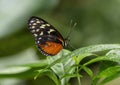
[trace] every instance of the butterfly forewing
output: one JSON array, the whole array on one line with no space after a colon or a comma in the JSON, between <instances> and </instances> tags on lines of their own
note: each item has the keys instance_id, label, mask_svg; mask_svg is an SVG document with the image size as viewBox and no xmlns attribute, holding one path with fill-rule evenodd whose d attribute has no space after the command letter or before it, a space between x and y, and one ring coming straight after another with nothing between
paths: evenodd
<instances>
[{"instance_id":1,"label":"butterfly forewing","mask_svg":"<svg viewBox=\"0 0 120 85\"><path fill-rule=\"evenodd\" d=\"M28 24L30 32L34 35L35 39L35 42L41 52L46 55L55 55L63 48L64 44L64 40L62 36L54 27L44 20L40 18L36 17L31 17L29 20Z\"/></svg>"}]
</instances>

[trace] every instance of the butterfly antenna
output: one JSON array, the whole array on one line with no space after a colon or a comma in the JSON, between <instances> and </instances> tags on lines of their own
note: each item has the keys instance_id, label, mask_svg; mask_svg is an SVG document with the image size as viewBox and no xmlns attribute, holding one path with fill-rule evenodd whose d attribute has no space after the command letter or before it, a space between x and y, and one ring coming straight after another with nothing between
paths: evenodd
<instances>
[{"instance_id":1,"label":"butterfly antenna","mask_svg":"<svg viewBox=\"0 0 120 85\"><path fill-rule=\"evenodd\" d=\"M74 47L73 47L69 41L70 41L70 37L73 30L76 26L77 25L76 21L73 25L73 20L71 20L70 23L70 29L68 33L67 32L67 37L64 39L68 41L66 42L67 44L68 45L73 49L77 49Z\"/></svg>"},{"instance_id":2,"label":"butterfly antenna","mask_svg":"<svg viewBox=\"0 0 120 85\"><path fill-rule=\"evenodd\" d=\"M70 36L74 28L75 28L77 24L76 21L73 25L72 27L72 25L73 21L71 20L70 24L71 22L70 27L70 29L67 35L66 39L69 39Z\"/></svg>"}]
</instances>

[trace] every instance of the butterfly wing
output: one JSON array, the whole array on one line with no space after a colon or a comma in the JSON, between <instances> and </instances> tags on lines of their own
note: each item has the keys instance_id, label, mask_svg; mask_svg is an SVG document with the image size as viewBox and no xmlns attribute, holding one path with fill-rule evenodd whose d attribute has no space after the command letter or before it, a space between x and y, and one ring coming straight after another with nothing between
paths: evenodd
<instances>
[{"instance_id":1,"label":"butterfly wing","mask_svg":"<svg viewBox=\"0 0 120 85\"><path fill-rule=\"evenodd\" d=\"M44 20L40 18L36 17L31 17L29 20L28 24L30 32L34 35L36 44L41 52L46 55L55 55L63 48L64 44L64 40L62 36L54 27Z\"/></svg>"}]
</instances>

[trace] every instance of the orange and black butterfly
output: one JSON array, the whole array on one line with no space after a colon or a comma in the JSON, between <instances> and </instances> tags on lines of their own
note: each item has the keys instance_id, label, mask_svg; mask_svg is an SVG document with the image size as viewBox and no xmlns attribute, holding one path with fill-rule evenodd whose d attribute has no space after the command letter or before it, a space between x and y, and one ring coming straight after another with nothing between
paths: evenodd
<instances>
[{"instance_id":1,"label":"orange and black butterfly","mask_svg":"<svg viewBox=\"0 0 120 85\"><path fill-rule=\"evenodd\" d=\"M36 17L35 18L34 16L30 18L28 24L30 32L34 35L35 41L36 44L39 49L44 55L48 55L53 56L60 52L65 45L65 40L62 36L54 27L44 20L40 18Z\"/></svg>"}]
</instances>

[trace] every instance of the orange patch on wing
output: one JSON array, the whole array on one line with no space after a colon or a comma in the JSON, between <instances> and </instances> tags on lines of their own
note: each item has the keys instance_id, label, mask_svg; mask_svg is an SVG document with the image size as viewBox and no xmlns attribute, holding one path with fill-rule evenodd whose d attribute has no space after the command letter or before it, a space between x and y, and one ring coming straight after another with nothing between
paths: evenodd
<instances>
[{"instance_id":1,"label":"orange patch on wing","mask_svg":"<svg viewBox=\"0 0 120 85\"><path fill-rule=\"evenodd\" d=\"M46 42L46 44L44 45L40 45L41 49L46 53L49 55L55 55L61 51L63 47L62 44L57 43L53 42Z\"/></svg>"}]
</instances>

